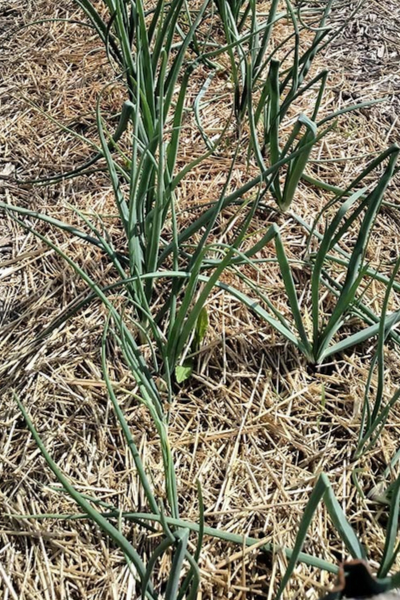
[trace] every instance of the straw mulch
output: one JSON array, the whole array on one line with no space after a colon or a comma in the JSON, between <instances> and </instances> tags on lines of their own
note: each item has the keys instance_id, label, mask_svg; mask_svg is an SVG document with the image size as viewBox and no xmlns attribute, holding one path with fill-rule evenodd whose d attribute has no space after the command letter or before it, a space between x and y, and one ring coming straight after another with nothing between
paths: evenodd
<instances>
[{"instance_id":1,"label":"straw mulch","mask_svg":"<svg viewBox=\"0 0 400 600\"><path fill-rule=\"evenodd\" d=\"M357 463L352 456L357 440L364 389L375 341L371 341L318 369L310 370L301 356L277 334L229 297L216 290L208 302L210 325L192 380L181 388L170 409L170 440L176 463L182 517L198 520L197 479L201 481L208 525L292 548L300 520L318 474L325 471L345 512L367 548L374 568L383 551L386 509L368 497L399 445L400 407L393 410L388 424L376 445ZM62 599L119 600L139 597L121 553L87 521L23 520L21 514L65 514L77 512L76 506L62 493L55 491L56 483L29 434L11 392L17 391L54 458L79 491L125 510L145 508L143 495L107 398L100 367L100 342L106 313L95 302L39 343L34 340L86 287L54 251L2 213L0 223L1 387L0 446L0 596L6 600ZM68 170L92 156L90 147L58 126L57 122L96 141L95 102L102 88L115 78L96 37L79 25L56 22L36 24L10 37L12 28L41 19L82 19L72 2L6 0L0 5L1 65L0 98L0 175L27 179ZM318 67L331 69L325 113L367 99L389 96L385 103L344 117L313 156L310 173L331 183L344 186L369 161L368 153L381 150L398 138L399 102L400 9L395 1L368 2L330 50L318 59ZM272 557L206 537L201 557L202 600L272 598L288 561L280 551ZM81 223L73 207L89 215L102 215L110 234L118 241L119 232L110 185L105 175L98 173L49 187L17 186L11 179L0 181L1 199L74 223ZM136 441L161 494L163 485L158 439L147 413L128 393L136 386L115 352L111 373ZM192 219L190 209L218 196L229 160L223 156L203 164L184 181L179 197L180 219ZM398 210L385 206L371 238L368 260L387 274L399 250L400 218ZM29 222L105 285L115 277L98 251L32 218ZM303 551L336 563L347 556L323 506L319 507ZM302 597L315 600L332 581L331 576L301 564L286 591L286 598ZM278 216L272 211L257 217L255 231L277 221L281 229L290 258L301 258L305 248L305 233L290 216ZM310 222L330 197L302 183L292 209ZM276 305L287 310L277 267L269 263L261 273L248 272ZM124 96L117 82L103 96L102 107L112 129ZM220 128L230 110L223 96L202 115L209 130ZM399 384L399 358L396 346L387 346L387 399ZM188 120L184 134L181 162L197 154L202 140ZM142 530L127 527L124 531L143 554L151 547ZM373 283L367 297L372 309L379 314L384 289ZM234 172L234 185L247 178L245 157ZM201 69L193 78L193 99L205 80ZM393 183L386 199L398 203L398 182ZM208 94L226 91L226 81L220 78ZM300 265L294 272L299 286L308 280ZM159 564L159 578L168 575L167 559ZM355 471L365 499L358 494L352 476ZM335 15L338 25L350 8L346 6ZM394 294L391 308L399 306L400 298ZM307 288L302 299L307 307Z\"/></svg>"}]
</instances>

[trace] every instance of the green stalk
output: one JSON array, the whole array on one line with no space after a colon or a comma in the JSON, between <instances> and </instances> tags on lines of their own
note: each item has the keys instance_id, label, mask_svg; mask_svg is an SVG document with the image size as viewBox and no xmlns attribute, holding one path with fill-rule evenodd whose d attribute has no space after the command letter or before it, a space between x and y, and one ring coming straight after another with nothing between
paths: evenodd
<instances>
[{"instance_id":1,"label":"green stalk","mask_svg":"<svg viewBox=\"0 0 400 600\"><path fill-rule=\"evenodd\" d=\"M91 506L89 502L83 498L81 494L70 484L68 480L62 473L47 451L30 418L19 398L15 394L14 397L31 433L37 446L45 459L48 465L63 487L92 521L96 523L105 534L112 539L134 565L137 571L141 581L143 581L145 574L145 567L139 555L133 547L128 541L104 516ZM148 595L151 598L156 598L152 587L150 585Z\"/></svg>"}]
</instances>

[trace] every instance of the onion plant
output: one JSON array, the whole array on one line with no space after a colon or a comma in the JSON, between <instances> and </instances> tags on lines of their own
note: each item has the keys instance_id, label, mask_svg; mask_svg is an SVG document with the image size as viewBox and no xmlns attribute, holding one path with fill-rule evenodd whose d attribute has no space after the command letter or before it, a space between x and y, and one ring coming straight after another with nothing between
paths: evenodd
<instances>
[{"instance_id":1,"label":"onion plant","mask_svg":"<svg viewBox=\"0 0 400 600\"><path fill-rule=\"evenodd\" d=\"M333 2L328 3L319 24L320 28L308 50L300 56L300 33L298 23L290 1L286 2L287 11L278 12L278 1L273 0L268 13L261 23L257 11L257 2L250 0L247 4L239 25L238 20L242 3L225 0L215 0L223 26L228 46L234 89L234 105L239 137L247 116L250 128L252 150L261 169L265 168L265 153L269 152L269 164L276 164L294 142L301 153L286 166L286 178L282 189L280 183L280 169L276 174L271 190L281 210L286 210L290 205L313 145L308 143L317 137L315 118L319 108L326 79L325 71L306 85L302 85L317 51L325 36L324 25ZM283 150L280 148L279 139L280 124L293 102L315 83L320 83L321 89L318 95L312 119L301 115L294 127L292 133ZM293 32L273 49L270 44L275 24L282 20L292 20ZM289 50L285 60L293 58L291 66L285 68L283 79L279 77L281 62L276 59L277 53L289 43ZM258 140L260 125L262 129L262 141ZM244 31L244 23L250 31Z\"/></svg>"},{"instance_id":2,"label":"onion plant","mask_svg":"<svg viewBox=\"0 0 400 600\"><path fill-rule=\"evenodd\" d=\"M250 147L261 170L265 169L265 164L273 165L279 161L293 144L300 153L283 168L277 171L271 191L281 211L286 211L290 206L314 145L318 141L317 130L325 123L336 116L353 108L349 107L318 121L318 115L327 82L328 72L323 70L312 78L308 78L315 56L340 33L342 28L329 28L329 17L336 4L335 0L330 0L320 5L295 4L288 0L283 3L286 10L278 10L281 5L277 0L271 1L268 13L260 15L256 0L250 0L244 3L231 0L215 0L226 38L234 89L234 104L239 136L246 121L250 130ZM308 91L316 87L314 102L310 116L300 115L296 121L288 139L282 139L281 126L290 108ZM272 44L274 29L281 21L290 22L292 26L290 33L279 43ZM304 34L309 35L311 31L313 38L304 51Z\"/></svg>"},{"instance_id":3,"label":"onion plant","mask_svg":"<svg viewBox=\"0 0 400 600\"><path fill-rule=\"evenodd\" d=\"M398 146L393 146L379 156L350 185L343 193L335 198L323 212L330 208L336 203L340 205L335 215L327 224L323 235L318 236L318 251L311 255L305 266L310 274L312 332L310 337L304 322L300 303L279 230L275 225L269 229L269 239L275 239L276 254L293 320L292 325L282 312L277 310L269 300L249 278L237 273L269 308L273 315L264 311L260 316L276 329L302 352L310 363L319 364L332 355L342 352L375 336L383 329L387 337L400 318L400 310L388 315L384 314L374 322L375 315L360 305L360 290L366 275L374 275L373 271L365 264L365 255L370 235L383 199L383 195L392 177L399 152ZM347 269L344 283L338 285L326 269L341 241L349 231L355 231L357 219L362 217L353 251L340 263ZM336 335L356 309L357 314L369 320L372 316L372 323L358 332L344 336L342 340L332 343ZM327 319L321 316L321 283L333 291L337 299L331 314ZM374 188L366 194L366 187L353 191L355 187L367 177L375 169L386 160L387 164L385 171ZM249 252L247 256L238 257L234 262L235 266L244 263L256 264L249 257ZM388 289L395 285L394 281L388 281ZM310 240L314 232L316 224L310 230ZM348 190L353 190L349 197Z\"/></svg>"},{"instance_id":4,"label":"onion plant","mask_svg":"<svg viewBox=\"0 0 400 600\"><path fill-rule=\"evenodd\" d=\"M400 396L400 389L397 389L389 401L385 405L383 399L385 382L384 369L384 345L389 333L388 328L384 326L387 322L386 315L390 293L393 287L395 278L400 268L400 257L396 262L393 272L386 290L379 327L378 343L376 352L370 366L368 378L366 383L361 425L360 424L358 445L355 454L356 458L363 454L374 445L382 430L385 425L391 410L398 400ZM377 371L378 379L376 392L372 410L370 406L370 392L371 380L377 365ZM394 313L393 325L400 321L400 310Z\"/></svg>"},{"instance_id":5,"label":"onion plant","mask_svg":"<svg viewBox=\"0 0 400 600\"><path fill-rule=\"evenodd\" d=\"M325 474L321 474L311 494L307 505L303 513L292 555L288 563L288 567L282 580L276 598L279 600L295 567L298 560L310 526L311 521L320 503L324 503L334 526L337 534L343 542L350 557L359 561L366 561L367 553L347 519L333 491L328 478ZM389 573L394 564L400 549L400 544L396 544L396 540L399 523L400 477L395 480L390 507L389 516L386 527L385 544L383 552L377 572L377 577L374 581L374 593L379 594L400 587L400 572L390 576ZM350 596L345 592L351 591L345 587L339 590L337 588L326 596L326 600L339 600L345 597L365 597L365 588L369 581L363 580L363 573L355 583L357 587ZM365 575L369 575L366 570Z\"/></svg>"}]
</instances>

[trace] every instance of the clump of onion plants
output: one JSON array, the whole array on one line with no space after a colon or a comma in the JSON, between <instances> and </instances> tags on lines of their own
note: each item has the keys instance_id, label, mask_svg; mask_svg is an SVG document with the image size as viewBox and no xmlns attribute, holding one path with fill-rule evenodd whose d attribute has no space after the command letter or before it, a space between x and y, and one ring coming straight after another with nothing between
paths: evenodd
<instances>
[{"instance_id":1,"label":"clump of onion plants","mask_svg":"<svg viewBox=\"0 0 400 600\"><path fill-rule=\"evenodd\" d=\"M369 237L394 169L399 150L395 146L383 153L342 193L336 194L337 212L328 223L315 255L310 259L312 310L312 336L306 331L295 285L278 226L269 227L250 248L243 249L253 218L268 195L274 198L281 212L289 209L313 148L332 127L325 125L344 110L317 121L327 76L325 72L307 80L314 56L333 37L326 25L333 1L311 12L316 18L314 39L306 51L301 51L300 34L310 29L303 6L296 7L288 0L280 13L274 0L267 15L259 15L256 1L205 0L194 12L185 0L159 1L148 11L143 0L104 0L100 8L89 0L76 0L92 29L98 34L110 61L125 86L126 98L119 115L119 124L113 135L108 135L99 100L95 111L100 142L92 159L70 172L36 180L39 185L53 184L63 179L87 175L98 161L104 158L124 239L123 250L116 248L104 229L75 208L90 234L57 219L24 208L0 203L20 223L60 255L87 284L88 295L72 307L65 319L93 300L101 301L108 312L101 347L102 370L110 399L145 492L148 512L119 513L117 509L102 511L75 489L52 459L21 401L17 401L36 443L59 482L83 512L74 518L89 518L121 549L139 584L142 598L161 598L153 573L162 556L169 554L172 562L164 596L170 600L196 599L200 579L199 562L204 533L232 542L251 545L258 541L205 527L202 495L199 487L199 523L182 520L175 469L168 437L167 406L175 394L176 385L190 375L192 367L186 356L202 342L207 324L206 302L216 286L226 291L294 344L309 362L316 363L378 333L378 323L337 343L332 342L350 313L366 270L364 259ZM179 151L191 77L200 64L214 77L221 55L228 54L234 90L234 113L237 141L219 198L189 224L182 226L177 216L176 195L185 176L217 152L231 123L213 140L208 139L201 123L199 100L193 108L205 144L204 153L184 166L179 166ZM137 383L136 398L147 408L159 436L165 480L165 501L158 498L143 464L108 373L107 339L112 335ZM292 317L292 324L246 279L260 301L221 281L227 269L239 274L242 264L256 265L255 258L267 244L274 244ZM106 287L31 224L32 216L99 248L113 267L117 280ZM327 259L362 214L363 218L352 255L346 259L346 275L331 316L324 322L320 314L320 285ZM281 587L282 591L297 559L335 572L335 566L300 552L310 516L323 495L331 515L353 554L361 554L360 545L343 522L343 515L324 477L311 497L294 551L284 550L291 562ZM116 525L116 517L142 525L148 522L162 534L160 542L146 564ZM259 167L259 174L233 192L228 191L243 142L242 130L249 125L248 146L244 149ZM317 90L310 116L299 115L288 137L283 137L280 125L295 101L315 86ZM239 225L228 246L212 242L211 234L225 208L236 207ZM292 33L278 46L272 46L274 26L282 21L292 23ZM386 164L385 171L371 192L358 187L380 164ZM225 36L221 44L203 30L216 13ZM160 281L169 289L160 302L155 302ZM289 44L289 57L277 58L278 51ZM124 308L117 307L112 297L119 291ZM128 150L122 151L119 141L129 136ZM397 318L384 316L387 331ZM60 325L61 319L56 319L43 335ZM264 551L276 550L273 545L264 545ZM190 534L196 534L194 544L188 542Z\"/></svg>"}]
</instances>

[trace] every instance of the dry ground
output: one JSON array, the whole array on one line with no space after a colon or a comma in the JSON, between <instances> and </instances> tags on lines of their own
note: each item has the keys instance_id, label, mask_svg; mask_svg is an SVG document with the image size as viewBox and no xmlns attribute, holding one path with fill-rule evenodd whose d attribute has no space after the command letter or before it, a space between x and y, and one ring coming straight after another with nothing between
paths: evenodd
<instances>
[{"instance_id":1,"label":"dry ground","mask_svg":"<svg viewBox=\"0 0 400 600\"><path fill-rule=\"evenodd\" d=\"M380 440L360 461L353 461L365 383L374 345L369 342L311 373L303 359L272 330L219 291L209 299L210 327L192 382L182 387L171 408L170 438L176 463L182 515L194 521L198 518L195 479L202 481L207 525L292 547L302 512L320 471L327 473L344 510L369 551L373 567L383 551L385 510L378 504L357 494L351 475L355 469L365 495L379 482L384 468L399 447L400 409L395 409ZM0 223L1 381L2 399L0 422L0 597L24 600L119 600L137 597L122 555L95 528L82 521L27 521L14 515L75 512L73 502L53 489L55 482L32 440L14 402L11 390L17 390L52 454L79 490L126 510L145 504L138 480L109 405L101 376L99 344L105 314L98 304L88 307L42 342L31 346L36 336L85 288L55 253L3 214ZM50 22L28 28L15 37L8 36L12 27L44 18L81 18L72 0L59 4L51 0L2 0L0 5L1 65L0 96L0 174L29 177L65 170L91 156L90 148L58 127L45 113L74 131L96 139L94 108L98 93L113 76L98 40L78 25ZM386 103L342 118L337 129L323 142L309 169L314 175L341 186L366 164L369 154L398 140L399 107L400 9L395 1L369 2L327 53L318 59L318 67L331 70L325 112L366 99L390 96ZM272 598L287 563L282 553L270 556L206 538L201 559L203 600ZM79 220L70 207L107 216L111 234L119 239L109 181L101 172L51 187L18 186L9 181L0 182L0 193L5 200L74 222ZM163 488L158 441L146 411L121 392L121 397L139 449L155 476L155 485ZM216 196L228 161L222 157L203 165L185 181L179 196L180 208L186 210ZM371 241L368 259L388 274L400 241L400 216L397 208L384 207ZM323 507L319 509L303 551L336 563L346 555ZM103 283L113 277L97 252L38 222L34 223ZM286 591L286 598L302 597L314 600L332 580L327 574L301 564ZM289 254L300 259L305 247L305 234L292 218L271 213L260 216L255 228L277 221L281 227ZM293 209L309 223L328 197L309 186L301 185ZM257 281L273 302L285 307L276 267L269 265ZM387 355L387 398L399 384L399 356L396 347L389 345ZM118 112L123 92L115 84L104 97L103 112ZM181 160L198 152L199 140L188 121ZM126 390L135 386L116 358L112 377ZM221 125L222 105L214 102L205 118L210 129ZM373 285L368 292L371 306L378 314L383 290ZM127 529L126 534L140 547L144 547L144 533ZM393 183L386 199L399 204L398 182ZM246 177L245 160L233 177L236 184ZM203 82L201 71L193 81L193 98ZM336 16L338 24L351 6L347 2ZM224 91L225 81L215 82L213 93ZM299 267L296 277L300 285L306 275ZM162 563L159 576L165 576L169 565ZM399 306L400 298L393 296L393 306Z\"/></svg>"}]
</instances>

